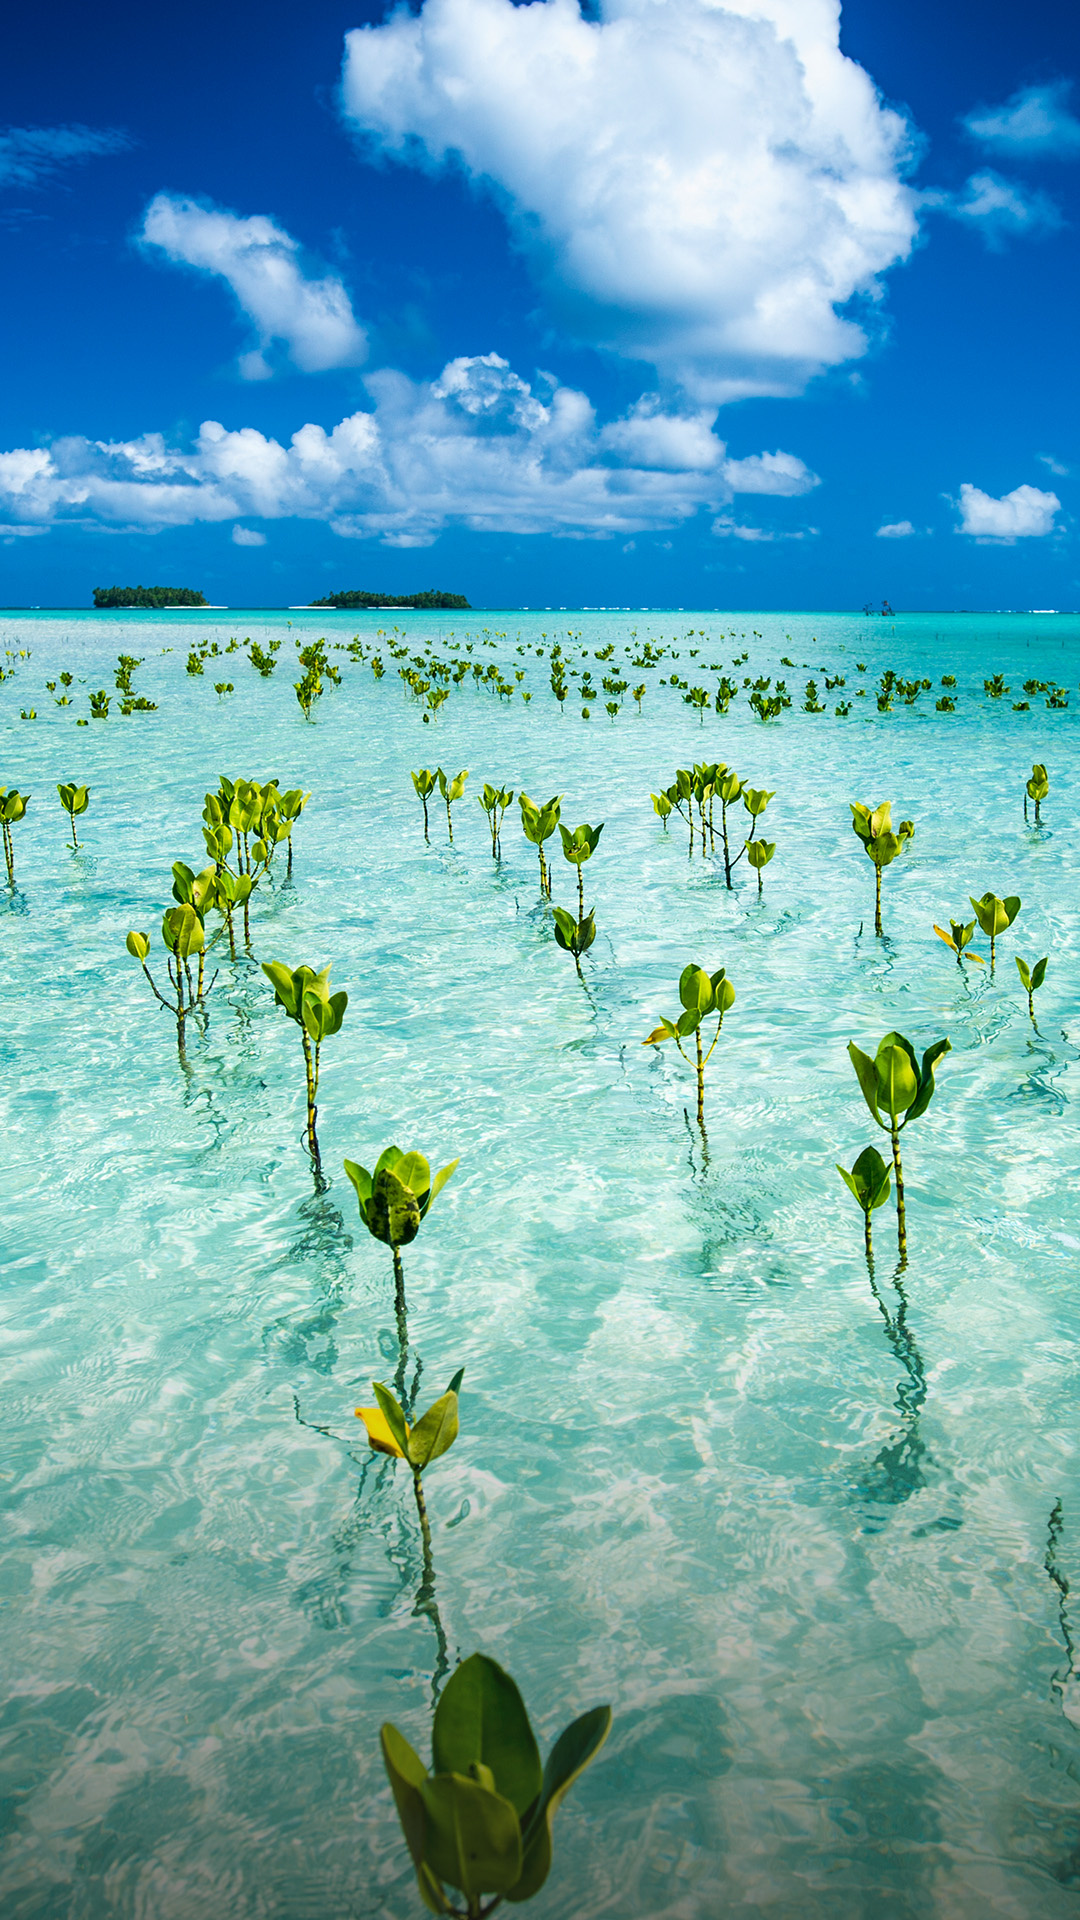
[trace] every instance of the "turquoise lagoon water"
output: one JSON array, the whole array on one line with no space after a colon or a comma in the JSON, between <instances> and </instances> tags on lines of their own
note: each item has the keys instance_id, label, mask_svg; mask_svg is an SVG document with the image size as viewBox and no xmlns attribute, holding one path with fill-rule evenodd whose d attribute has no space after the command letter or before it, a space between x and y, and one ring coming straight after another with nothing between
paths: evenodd
<instances>
[{"instance_id":1,"label":"turquoise lagoon water","mask_svg":"<svg viewBox=\"0 0 1080 1920\"><path fill-rule=\"evenodd\" d=\"M18 890L0 905L4 1191L0 1301L6 1439L0 1463L0 1907L7 1920L402 1920L421 1911L376 1749L379 1723L392 1717L426 1753L437 1651L408 1485L365 1451L352 1409L396 1364L389 1257L360 1227L341 1158L371 1159L389 1139L462 1164L405 1260L423 1405L464 1365L461 1440L427 1475L439 1604L451 1659L481 1647L514 1671L546 1744L572 1714L609 1699L616 1717L610 1744L563 1808L537 1920L1072 1916L1080 1896L1080 1684L1073 1653L1080 1560L1077 1400L1080 1315L1077 741L1080 621L1071 618L620 615L451 616L477 657L519 666L517 635L675 641L682 677L712 685L688 654L774 673L779 656L845 675L847 696L882 668L959 678L955 715L854 701L852 714L697 717L651 672L642 714L559 713L534 653L529 706L461 688L427 727L395 677L349 661L307 725L290 689L295 635L370 636L396 618L416 644L451 633L450 616L61 615L0 615L0 646L33 650L0 689L1 779L34 795L15 833ZM225 961L185 1079L168 1024L122 944L129 926L157 929L174 857L199 863L201 798L223 770L310 788L292 882L264 892L252 917L256 955L332 967L351 999L343 1031L325 1044L319 1132L331 1186L318 1194L304 1153L299 1042L253 963ZM580 985L538 898L535 856L510 812L497 865L471 793L425 847L408 769L435 761L545 797L561 790L566 820L606 821L586 885L600 928ZM892 1209L876 1216L878 1300L869 1286L858 1213L834 1172L874 1137L844 1050L896 1026L922 1045L949 1035L936 1101L907 1137L910 1255L903 1302L892 1283ZM779 844L760 900L743 866L735 893L654 818L648 794L694 758L722 758L775 792L766 831ZM707 1156L685 1112L693 1090L677 1056L641 1048L688 958L727 967L739 993L709 1075ZM960 972L931 929L987 888L1025 902L996 968ZM887 939L872 939L872 871L850 829L847 800L891 798L917 837L884 880ZM160 710L74 727L120 650L144 657L136 682ZM277 676L264 683L238 654L188 679L187 647L230 635L285 638ZM80 854L67 852L56 781L92 783ZM1011 710L1028 676L1073 687L1068 711ZM1039 758L1053 782L1041 831L1023 822L1022 781ZM1013 953L1051 958L1031 1026ZM43 683L67 665L78 703L56 710ZM573 902L573 872L555 855L556 899ZM1000 669L1012 694L986 701L981 680Z\"/></svg>"}]
</instances>

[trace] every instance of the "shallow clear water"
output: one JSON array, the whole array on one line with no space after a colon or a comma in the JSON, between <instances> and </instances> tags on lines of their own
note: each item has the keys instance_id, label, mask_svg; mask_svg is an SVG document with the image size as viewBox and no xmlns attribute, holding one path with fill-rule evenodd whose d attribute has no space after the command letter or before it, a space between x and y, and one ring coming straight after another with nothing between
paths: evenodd
<instances>
[{"instance_id":1,"label":"shallow clear water","mask_svg":"<svg viewBox=\"0 0 1080 1920\"><path fill-rule=\"evenodd\" d=\"M361 1229L341 1158L371 1160L390 1139L462 1164L405 1259L422 1406L464 1364L461 1440L427 1475L440 1612L453 1658L480 1646L513 1670L546 1743L573 1713L606 1698L616 1713L610 1745L558 1815L554 1873L531 1912L564 1920L1073 1915L1080 1890L1080 1699L1068 1586L1080 1582L1078 1061L1077 620L997 616L876 619L687 614L452 616L480 657L528 667L529 707L461 688L427 727L395 677L349 661L307 726L290 689L295 634L374 635L374 616L0 616L0 647L33 649L0 690L0 781L34 794L15 836L18 890L0 901L4 1187L0 1308L6 1415L0 1546L0 1907L6 1920L326 1920L421 1911L377 1753L378 1724L392 1717L426 1753L436 1654L409 1486L365 1452L352 1409L396 1363L389 1255ZM330 1190L316 1193L304 1151L300 1043L254 964L226 959L185 1079L169 1026L122 945L129 926L157 930L175 857L201 865L200 807L223 770L309 787L292 882L262 895L251 920L257 958L326 964L351 997L343 1031L325 1044L319 1130ZM842 673L958 674L958 712L906 709L753 720L744 704L702 726L653 670L642 713L557 712L543 661L516 656L517 635L580 631L583 646L688 633L679 641L681 675L712 685L688 654L773 674L780 655ZM910 1266L895 1293L891 1207L876 1215L878 1301L870 1288L858 1212L836 1175L874 1135L844 1051L897 1025L921 1047L948 1033L937 1098L907 1138ZM486 778L564 798L564 820L606 821L585 889L600 928L581 983L554 943L514 804L496 865L473 794ZM694 758L723 758L775 792L765 831L778 845L761 900L743 866L735 893L654 818L648 794ZM709 1073L707 1155L686 1113L693 1087L678 1057L641 1048L689 958L727 967L739 993ZM961 972L931 930L987 888L1025 902L996 969ZM107 688L118 650L144 656L136 681L160 711L74 727L87 698L60 712L43 686L62 667ZM872 870L850 829L847 800L889 797L918 834L884 879L886 940L872 938ZM194 636L285 635L274 680L228 656L229 702L183 671ZM435 761L472 770L450 850L436 805L427 848L408 769ZM54 785L88 778L93 797L72 856ZM1011 710L1027 676L1073 685L1069 711ZM1023 780L1040 758L1053 784L1040 831L1022 820ZM1014 953L1051 958L1031 1026ZM412 644L451 633L451 617L396 615ZM573 904L573 871L555 855L555 898ZM981 680L999 669L1013 693L986 701Z\"/></svg>"}]
</instances>

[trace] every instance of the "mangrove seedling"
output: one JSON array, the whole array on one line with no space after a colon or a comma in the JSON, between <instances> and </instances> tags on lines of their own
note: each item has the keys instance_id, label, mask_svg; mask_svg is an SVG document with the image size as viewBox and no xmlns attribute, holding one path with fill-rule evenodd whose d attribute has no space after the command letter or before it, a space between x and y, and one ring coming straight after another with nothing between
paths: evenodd
<instances>
[{"instance_id":1,"label":"mangrove seedling","mask_svg":"<svg viewBox=\"0 0 1080 1920\"><path fill-rule=\"evenodd\" d=\"M890 1135L896 1189L899 1257L906 1264L907 1246L904 1181L900 1152L899 1133L927 1110L935 1090L935 1069L937 1061L952 1048L947 1037L935 1043L923 1053L921 1065L909 1040L894 1030L883 1037L873 1059L849 1042L848 1052L867 1105L876 1124Z\"/></svg>"},{"instance_id":2,"label":"mangrove seedling","mask_svg":"<svg viewBox=\"0 0 1080 1920\"><path fill-rule=\"evenodd\" d=\"M16 789L0 788L0 819L8 884L14 889L15 881L13 846L11 832L12 825L24 817L31 795L21 795Z\"/></svg>"},{"instance_id":3,"label":"mangrove seedling","mask_svg":"<svg viewBox=\"0 0 1080 1920\"><path fill-rule=\"evenodd\" d=\"M462 770L451 779L440 766L437 770L437 777L440 793L445 801L449 841L453 843L451 808L453 803L463 795L468 775L468 770Z\"/></svg>"},{"instance_id":4,"label":"mangrove seedling","mask_svg":"<svg viewBox=\"0 0 1080 1920\"><path fill-rule=\"evenodd\" d=\"M1031 965L1019 956L1014 956L1023 988L1027 994L1030 1018L1035 1021L1033 995L1043 984L1048 963L1048 955Z\"/></svg>"},{"instance_id":5,"label":"mangrove seedling","mask_svg":"<svg viewBox=\"0 0 1080 1920\"><path fill-rule=\"evenodd\" d=\"M885 802L872 809L859 803L849 803L853 817L852 825L875 869L875 934L881 936L883 932L881 913L881 877L883 869L895 860L915 831L914 823L909 820L901 821L894 832L891 825L891 803Z\"/></svg>"},{"instance_id":6,"label":"mangrove seedling","mask_svg":"<svg viewBox=\"0 0 1080 1920\"><path fill-rule=\"evenodd\" d=\"M981 956L975 952L965 953L974 935L976 921L968 923L958 923L950 921L950 931L946 932L943 928L934 923L934 931L956 955L958 965L962 967L965 956L978 964L984 964Z\"/></svg>"},{"instance_id":7,"label":"mangrove seedling","mask_svg":"<svg viewBox=\"0 0 1080 1920\"><path fill-rule=\"evenodd\" d=\"M734 863L731 857L728 832L727 810L742 794L743 789L741 780L730 768L718 769L717 791L721 800L722 815L721 826L721 835L724 859L725 879L728 888L732 889L732 870Z\"/></svg>"},{"instance_id":8,"label":"mangrove seedling","mask_svg":"<svg viewBox=\"0 0 1080 1920\"><path fill-rule=\"evenodd\" d=\"M575 827L573 833L560 823L559 828L564 856L568 862L576 866L578 885L578 922L585 921L583 881L583 866L592 856L603 830L604 822L593 828L587 822Z\"/></svg>"},{"instance_id":9,"label":"mangrove seedling","mask_svg":"<svg viewBox=\"0 0 1080 1920\"><path fill-rule=\"evenodd\" d=\"M867 1147L859 1156L850 1172L837 1163L837 1171L863 1211L866 1261L873 1274L873 1252L871 1214L889 1199L891 1175L889 1169L876 1147Z\"/></svg>"},{"instance_id":10,"label":"mangrove seedling","mask_svg":"<svg viewBox=\"0 0 1080 1920\"><path fill-rule=\"evenodd\" d=\"M395 1459L404 1459L411 1472L422 1542L422 1574L415 1611L425 1613L435 1629L439 1655L435 1679L435 1691L449 1668L448 1645L436 1597L431 1533L422 1481L424 1469L448 1451L459 1434L458 1397L464 1370L460 1368L445 1391L413 1425L406 1419L406 1409L393 1392L380 1382L372 1382L377 1406L355 1408L356 1416L363 1421L371 1449Z\"/></svg>"},{"instance_id":11,"label":"mangrove seedling","mask_svg":"<svg viewBox=\"0 0 1080 1920\"><path fill-rule=\"evenodd\" d=\"M1028 817L1028 798L1034 802L1034 817L1036 826L1041 824L1040 813L1042 801L1048 797L1049 783L1046 766L1041 763L1034 763L1031 776L1025 784L1024 815L1026 821Z\"/></svg>"},{"instance_id":12,"label":"mangrove seedling","mask_svg":"<svg viewBox=\"0 0 1080 1920\"><path fill-rule=\"evenodd\" d=\"M72 850L78 850L78 845L75 818L88 810L90 786L71 783L59 783L57 789L62 807L68 814L72 837Z\"/></svg>"},{"instance_id":13,"label":"mangrove seedling","mask_svg":"<svg viewBox=\"0 0 1080 1920\"><path fill-rule=\"evenodd\" d=\"M427 801L433 792L436 782L435 774L432 770L421 769L410 774L414 789L421 800L423 810L425 843L430 843Z\"/></svg>"},{"instance_id":14,"label":"mangrove seedling","mask_svg":"<svg viewBox=\"0 0 1080 1920\"><path fill-rule=\"evenodd\" d=\"M544 843L554 832L560 818L561 795L553 796L546 805L539 807L522 791L519 796L523 832L527 840L538 847L541 893L550 899L551 892L550 870L544 856Z\"/></svg>"},{"instance_id":15,"label":"mangrove seedling","mask_svg":"<svg viewBox=\"0 0 1080 1920\"><path fill-rule=\"evenodd\" d=\"M262 963L262 970L275 989L275 1001L300 1027L305 1067L307 1110L306 1140L317 1171L321 1167L316 1127L321 1045L324 1039L340 1030L348 1002L347 993L343 990L331 995L329 988L330 965L317 973L307 965L292 969L280 962Z\"/></svg>"},{"instance_id":16,"label":"mangrove seedling","mask_svg":"<svg viewBox=\"0 0 1080 1920\"><path fill-rule=\"evenodd\" d=\"M989 892L977 899L968 896L983 933L990 939L990 965L992 974L995 964L995 950L996 938L1013 924L1021 909L1021 899L1017 896L1008 896L1002 899Z\"/></svg>"},{"instance_id":17,"label":"mangrove seedling","mask_svg":"<svg viewBox=\"0 0 1080 1920\"><path fill-rule=\"evenodd\" d=\"M756 871L759 896L763 891L762 871L771 860L775 852L775 844L759 840L752 840L746 843L745 849L749 865Z\"/></svg>"},{"instance_id":18,"label":"mangrove seedling","mask_svg":"<svg viewBox=\"0 0 1080 1920\"><path fill-rule=\"evenodd\" d=\"M659 795L653 793L651 796L654 812L660 819L665 833L668 829L668 819L673 809L672 803L665 791Z\"/></svg>"},{"instance_id":19,"label":"mangrove seedling","mask_svg":"<svg viewBox=\"0 0 1080 1920\"><path fill-rule=\"evenodd\" d=\"M395 1285L395 1301L400 1345L404 1354L406 1338L406 1305L400 1248L414 1241L434 1201L456 1169L460 1160L456 1158L433 1175L426 1157L415 1149L406 1153L393 1144L382 1152L372 1172L347 1159L343 1167L356 1193L361 1218L373 1238L391 1247Z\"/></svg>"},{"instance_id":20,"label":"mangrove seedling","mask_svg":"<svg viewBox=\"0 0 1080 1920\"><path fill-rule=\"evenodd\" d=\"M513 799L513 791L493 787L489 783L485 783L482 794L477 797L479 804L486 815L491 836L493 857L498 858L500 850L501 823L506 809Z\"/></svg>"},{"instance_id":21,"label":"mangrove seedling","mask_svg":"<svg viewBox=\"0 0 1080 1920\"><path fill-rule=\"evenodd\" d=\"M130 931L126 938L126 948L130 955L138 960L155 997L176 1018L178 1054L182 1065L186 1066L186 1022L189 1015L204 1005L213 987L216 976L206 986L204 978L205 932L202 920L193 905L186 903L167 909L163 917L161 933L167 952L167 972L175 997L171 1002L160 991L147 965L150 942L147 933ZM193 980L190 963L192 956L197 956L197 974Z\"/></svg>"},{"instance_id":22,"label":"mangrove seedling","mask_svg":"<svg viewBox=\"0 0 1080 1920\"><path fill-rule=\"evenodd\" d=\"M595 917L593 910L576 920L571 912L556 905L553 909L555 938L558 948L571 953L580 976L580 956L592 946L596 934Z\"/></svg>"},{"instance_id":23,"label":"mangrove seedling","mask_svg":"<svg viewBox=\"0 0 1080 1920\"><path fill-rule=\"evenodd\" d=\"M663 1017L659 1026L641 1043L645 1046L658 1046L672 1038L686 1063L696 1065L697 1087L697 1118L699 1126L704 1130L704 1080L705 1070L719 1039L725 1014L734 1003L737 994L723 967L711 975L695 963L690 963L682 971L679 982L679 996L683 1011L674 1023ZM701 1030L703 1022L715 1014L718 1026L706 1052L704 1048ZM696 1061L692 1063L681 1042L691 1034L695 1037Z\"/></svg>"},{"instance_id":24,"label":"mangrove seedling","mask_svg":"<svg viewBox=\"0 0 1080 1920\"><path fill-rule=\"evenodd\" d=\"M510 1675L485 1655L476 1652L454 1670L440 1698L433 1720L431 1773L399 1731L387 1722L380 1731L383 1758L425 1909L461 1920L485 1920L504 1899L517 1904L533 1897L545 1884L552 1861L552 1818L568 1790L600 1750L612 1724L610 1706L595 1706L563 1731L543 1764L521 1695ZM456 1892L462 1904L455 1904L446 1889Z\"/></svg>"}]
</instances>

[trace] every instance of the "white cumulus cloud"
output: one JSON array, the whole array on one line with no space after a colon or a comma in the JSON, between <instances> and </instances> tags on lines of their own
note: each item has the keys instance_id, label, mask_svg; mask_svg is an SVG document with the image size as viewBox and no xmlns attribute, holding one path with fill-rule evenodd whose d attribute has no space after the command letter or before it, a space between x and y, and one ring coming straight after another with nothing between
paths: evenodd
<instances>
[{"instance_id":1,"label":"white cumulus cloud","mask_svg":"<svg viewBox=\"0 0 1080 1920\"><path fill-rule=\"evenodd\" d=\"M305 277L298 242L265 215L243 216L190 199L160 193L149 203L139 238L144 245L160 249L171 262L221 277L232 291L243 314L253 323L258 343L240 359L240 371L247 380L269 378L274 369L268 351L275 341L283 342L294 365L307 373L360 363L367 355L366 335L354 316L348 294L339 276Z\"/></svg>"},{"instance_id":2,"label":"white cumulus cloud","mask_svg":"<svg viewBox=\"0 0 1080 1920\"><path fill-rule=\"evenodd\" d=\"M1062 215L1053 200L1044 193L987 169L971 175L960 193L931 192L923 196L924 204L936 207L951 217L976 229L991 248L997 250L1010 238L1040 236L1060 228L1063 223Z\"/></svg>"},{"instance_id":3,"label":"white cumulus cloud","mask_svg":"<svg viewBox=\"0 0 1080 1920\"><path fill-rule=\"evenodd\" d=\"M1054 532L1054 520L1061 504L1056 494L1024 484L1000 498L990 496L970 483L963 483L960 488L961 525L959 531L982 540L1012 544L1017 538L1044 537Z\"/></svg>"},{"instance_id":4,"label":"white cumulus cloud","mask_svg":"<svg viewBox=\"0 0 1080 1920\"><path fill-rule=\"evenodd\" d=\"M377 151L436 169L456 164L493 191L560 321L580 338L652 364L702 402L800 391L814 373L864 353L867 333L843 310L856 294L879 298L881 274L908 255L916 234L916 201L902 179L911 146L907 122L883 105L869 75L839 49L839 5L833 0L599 0L595 17L585 17L576 0L425 0L417 13L400 6L384 24L357 28L347 36L342 101L351 123Z\"/></svg>"},{"instance_id":5,"label":"white cumulus cloud","mask_svg":"<svg viewBox=\"0 0 1080 1920\"><path fill-rule=\"evenodd\" d=\"M1080 121L1069 109L1068 100L1072 84L1068 79L1060 79L1047 84L1018 89L1002 106L976 108L963 118L962 124L971 137L988 149L1016 156L1076 158L1080 155Z\"/></svg>"},{"instance_id":6,"label":"white cumulus cloud","mask_svg":"<svg viewBox=\"0 0 1080 1920\"><path fill-rule=\"evenodd\" d=\"M152 530L185 524L293 517L324 521L339 535L402 545L427 545L449 524L484 531L604 537L671 528L703 509L719 510L737 494L803 494L818 482L797 456L780 452L733 458L705 417L665 416L653 398L639 404L622 421L599 427L587 395L541 378L536 391L495 354L454 359L434 382L416 382L389 368L366 377L372 408L346 417L330 431L309 422L285 445L253 428L204 422L191 449L173 448L156 432L120 444L66 437L49 447L0 452L0 519L37 528L70 519L92 526L135 526ZM231 536L239 544L254 544L265 536L239 523ZM758 529L736 537L770 538Z\"/></svg>"},{"instance_id":7,"label":"white cumulus cloud","mask_svg":"<svg viewBox=\"0 0 1080 1920\"><path fill-rule=\"evenodd\" d=\"M912 522L907 519L895 522L882 524L877 530L875 537L881 538L896 539L908 538L914 535L916 530Z\"/></svg>"},{"instance_id":8,"label":"white cumulus cloud","mask_svg":"<svg viewBox=\"0 0 1080 1920\"><path fill-rule=\"evenodd\" d=\"M266 543L266 535L258 530L239 525L234 525L231 536L232 543L240 547L263 547Z\"/></svg>"}]
</instances>

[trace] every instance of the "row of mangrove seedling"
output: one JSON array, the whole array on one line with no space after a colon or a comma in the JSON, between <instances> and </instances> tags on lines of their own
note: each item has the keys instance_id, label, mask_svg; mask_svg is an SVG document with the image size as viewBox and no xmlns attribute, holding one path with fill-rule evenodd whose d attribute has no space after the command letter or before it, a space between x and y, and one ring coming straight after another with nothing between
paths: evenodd
<instances>
[{"instance_id":1,"label":"row of mangrove seedling","mask_svg":"<svg viewBox=\"0 0 1080 1920\"><path fill-rule=\"evenodd\" d=\"M340 684L340 669L330 661L330 651L346 652L356 661L368 660L377 681L386 672L383 650L400 663L397 670L407 696L420 706L425 723L435 719L454 687L468 681L508 703L519 693L526 704L533 698L524 666L507 675L497 661L469 660L477 640L450 636L439 644L457 658L446 659L432 648L411 652L403 629L395 627L389 635L380 631L374 644L365 644L357 634L349 643L296 636L294 642L301 675L293 687L304 717L311 721L326 686ZM548 661L550 689L562 711L569 699L579 700L586 721L599 701L614 722L628 692L640 714L648 682L632 685L612 662L614 641L595 651L594 659L604 668L597 688L590 667L574 664L589 659L589 648L572 651L581 634L568 633L571 652L545 632L542 646L517 639L516 654L527 661L529 654ZM720 676L714 687L696 685L671 666L658 683L676 690L703 722L707 711L725 714L743 692L751 711L764 722L775 720L794 705L787 679L770 675L729 677L722 662L712 661L706 670ZM283 641L274 635L266 643L233 636L223 648L215 638L189 649L187 675L202 678L209 663L244 650L253 669L266 680L274 674ZM934 686L929 676L910 678L891 667L883 669L874 692L878 712L888 713L896 706L914 707ZM623 650L629 671L652 671L665 661L681 661L682 649L639 640L635 629ZM821 668L806 683L800 711L816 715L829 711L821 694L845 693L847 675ZM142 659L121 653L115 675L121 714L155 710L155 703L135 694L130 678ZM1047 709L1067 709L1070 689L1055 682L1030 678L1023 683L1024 698L1012 701L1013 711L1028 711L1035 696L1044 696ZM957 710L957 675L944 674L935 707L942 714ZM983 694L992 701L1002 701L1014 690L998 672L983 679ZM90 694L91 718L107 719L112 697L104 688ZM864 684L836 702L833 713L842 718L852 713L852 699L867 699L870 690ZM45 683L59 707L71 705L72 673L58 675L64 691L57 697L55 680ZM492 637L486 629L476 638L484 649L510 642L506 632ZM221 700L236 692L233 680L216 680L212 685ZM701 671L701 646L687 646L688 656ZM710 640L708 633L691 629L684 642ZM733 670L745 665L750 655L745 650L731 660ZM22 718L37 719L36 708L22 709ZM794 670L796 662L785 654L780 665ZM866 675L867 662L856 662L855 673ZM14 665L0 671L0 681L14 673ZM29 658L29 649L19 649L18 658Z\"/></svg>"}]
</instances>

